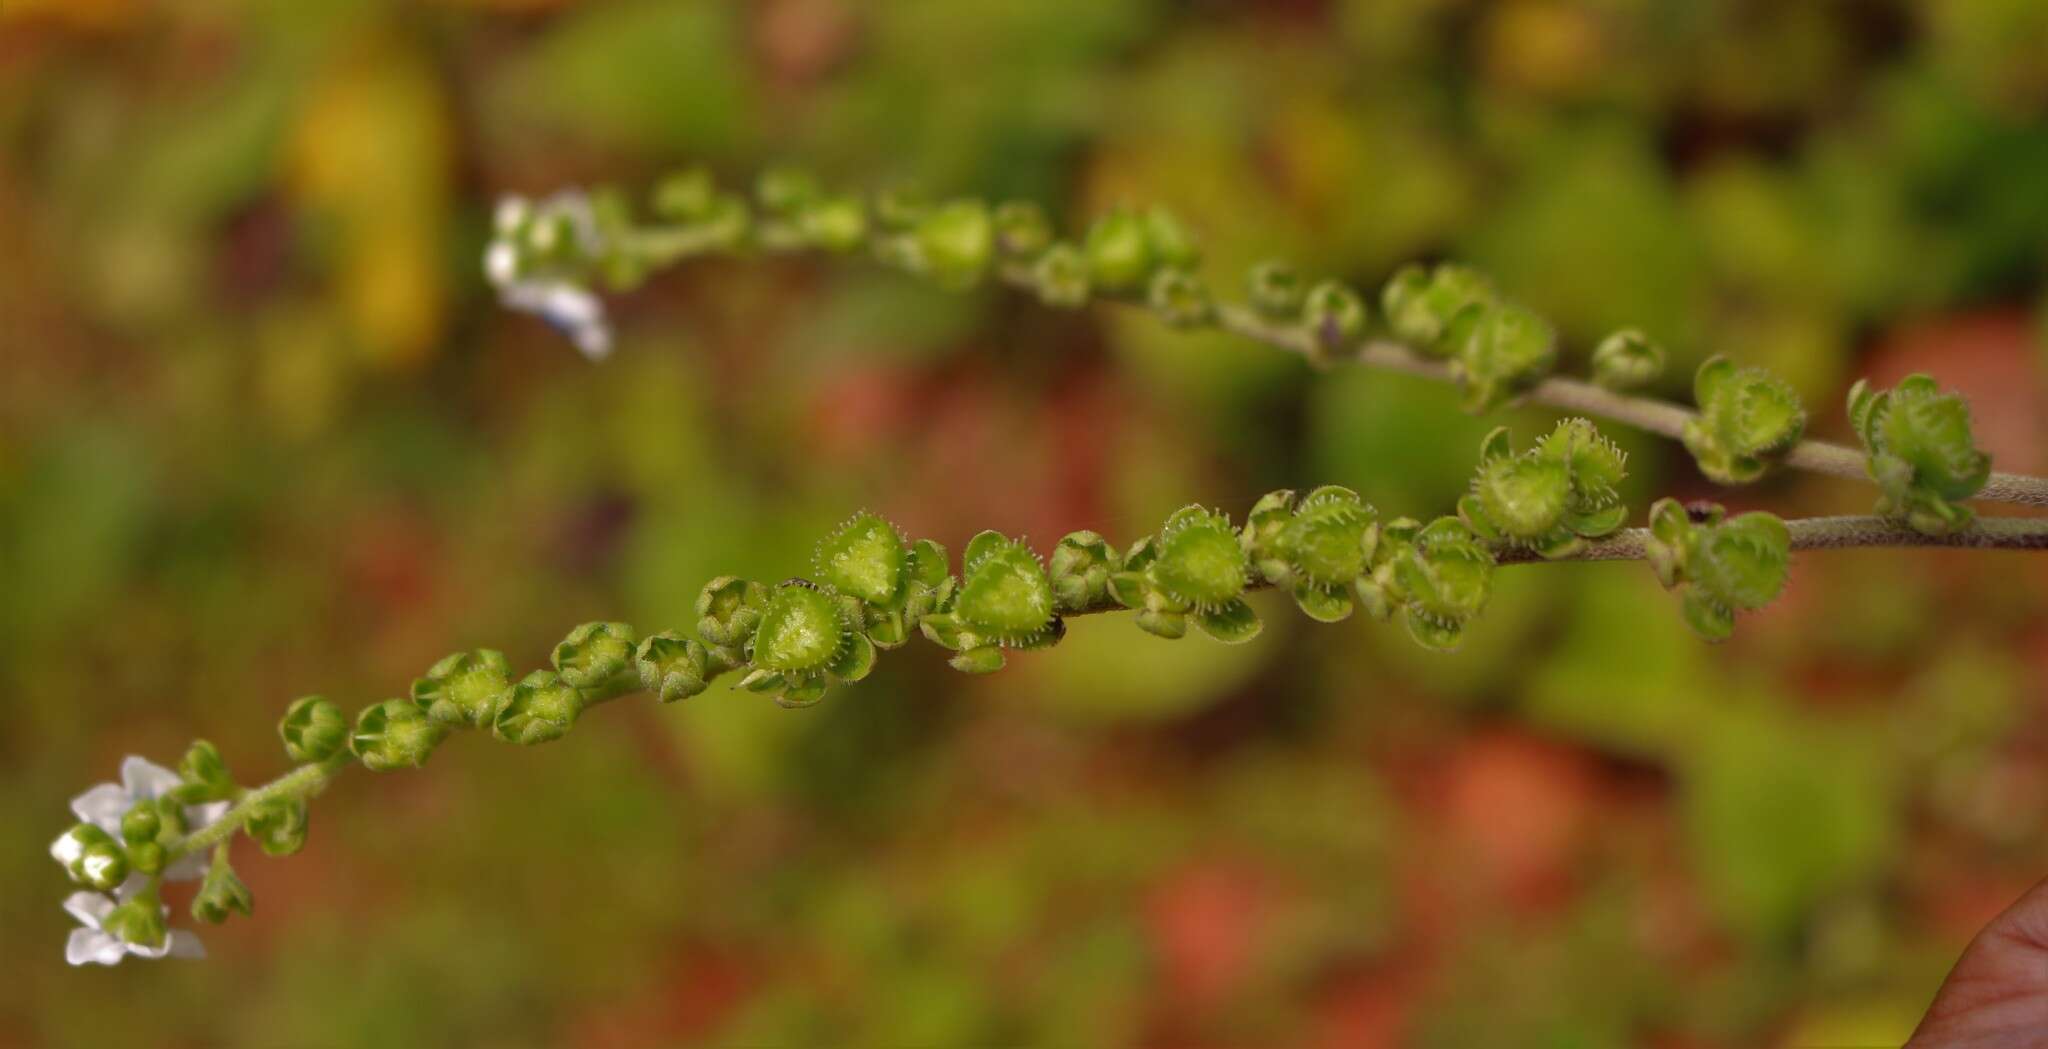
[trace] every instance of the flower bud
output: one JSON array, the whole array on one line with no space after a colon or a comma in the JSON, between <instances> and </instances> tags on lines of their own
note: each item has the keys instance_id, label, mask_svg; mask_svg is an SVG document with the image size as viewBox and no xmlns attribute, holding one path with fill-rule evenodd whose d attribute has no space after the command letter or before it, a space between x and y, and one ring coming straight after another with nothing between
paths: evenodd
<instances>
[{"instance_id":1,"label":"flower bud","mask_svg":"<svg viewBox=\"0 0 2048 1049\"><path fill-rule=\"evenodd\" d=\"M158 808L153 801L141 801L130 808L121 820L121 838L130 845L156 841L163 827L163 821Z\"/></svg>"},{"instance_id":2,"label":"flower bud","mask_svg":"<svg viewBox=\"0 0 2048 1049\"><path fill-rule=\"evenodd\" d=\"M576 626L552 652L551 661L562 681L573 688L595 691L604 691L619 687L624 679L636 678L632 664L636 634L629 624L614 622L591 622Z\"/></svg>"},{"instance_id":3,"label":"flower bud","mask_svg":"<svg viewBox=\"0 0 2048 1049\"><path fill-rule=\"evenodd\" d=\"M411 685L412 700L438 722L453 726L480 726L488 723L494 714L502 693L508 688L511 668L503 653L492 649L480 649L475 651L455 653L441 659Z\"/></svg>"},{"instance_id":4,"label":"flower bud","mask_svg":"<svg viewBox=\"0 0 2048 1049\"><path fill-rule=\"evenodd\" d=\"M1285 262L1274 260L1255 265L1247 274L1247 290L1250 303L1259 314L1269 320L1294 320L1302 315L1307 292L1305 283L1298 271Z\"/></svg>"},{"instance_id":5,"label":"flower bud","mask_svg":"<svg viewBox=\"0 0 2048 1049\"><path fill-rule=\"evenodd\" d=\"M1807 416L1790 386L1759 368L1739 367L1726 358L1717 356L1702 364L1695 377L1694 390L1700 413L1686 423L1681 437L1705 476L1721 484L1746 484L1762 476L1769 464L1801 440Z\"/></svg>"},{"instance_id":6,"label":"flower bud","mask_svg":"<svg viewBox=\"0 0 2048 1049\"><path fill-rule=\"evenodd\" d=\"M1868 453L1867 471L1882 491L1877 512L1925 534L1942 536L1969 526L1974 518L1973 510L1959 503L1975 495L1989 479L1991 460L1975 444L1968 405L1955 393L1942 393L1932 378L1918 373L1903 380L1893 391L1873 392L1866 381L1859 381L1849 394L1850 417Z\"/></svg>"},{"instance_id":7,"label":"flower bud","mask_svg":"<svg viewBox=\"0 0 2048 1049\"><path fill-rule=\"evenodd\" d=\"M1049 247L1038 259L1033 269L1033 279L1042 302L1051 307L1067 309L1077 308L1088 303L1091 292L1088 261L1079 250L1064 242Z\"/></svg>"},{"instance_id":8,"label":"flower bud","mask_svg":"<svg viewBox=\"0 0 2048 1049\"><path fill-rule=\"evenodd\" d=\"M287 856L301 850L306 842L309 824L309 808L304 798L282 797L267 800L253 808L243 830L269 856Z\"/></svg>"},{"instance_id":9,"label":"flower bud","mask_svg":"<svg viewBox=\"0 0 2048 1049\"><path fill-rule=\"evenodd\" d=\"M188 804L224 799L232 796L237 789L232 777L216 747L207 740L197 740L190 746L180 762L179 772L182 782L175 792L181 801Z\"/></svg>"},{"instance_id":10,"label":"flower bud","mask_svg":"<svg viewBox=\"0 0 2048 1049\"><path fill-rule=\"evenodd\" d=\"M917 257L923 271L942 287L953 290L964 290L979 284L993 260L994 227L986 206L978 200L961 200L946 204L927 214L916 226Z\"/></svg>"},{"instance_id":11,"label":"flower bud","mask_svg":"<svg viewBox=\"0 0 2048 1049\"><path fill-rule=\"evenodd\" d=\"M1052 243L1052 230L1044 209L1035 203L1027 201L1007 201L995 208L993 219L997 245L1004 254L1012 257L1029 259L1038 257Z\"/></svg>"},{"instance_id":12,"label":"flower bud","mask_svg":"<svg viewBox=\"0 0 2048 1049\"><path fill-rule=\"evenodd\" d=\"M1529 310L1508 302L1488 306L1470 305L1453 320L1442 342L1454 352L1452 367L1465 387L1464 409L1476 413L1494 409L1533 386L1548 374L1556 363L1556 336L1549 324Z\"/></svg>"},{"instance_id":13,"label":"flower bud","mask_svg":"<svg viewBox=\"0 0 2048 1049\"><path fill-rule=\"evenodd\" d=\"M492 734L502 741L524 745L532 745L557 740L566 734L587 704L582 692L553 671L534 671L517 683L506 695L506 701L496 714L492 723Z\"/></svg>"},{"instance_id":14,"label":"flower bud","mask_svg":"<svg viewBox=\"0 0 2048 1049\"><path fill-rule=\"evenodd\" d=\"M1078 531L1063 537L1056 546L1051 558L1049 576L1056 599L1056 609L1061 612L1077 612L1093 608L1106 600L1109 576L1118 568L1116 552L1103 537L1093 531Z\"/></svg>"},{"instance_id":15,"label":"flower bud","mask_svg":"<svg viewBox=\"0 0 2048 1049\"><path fill-rule=\"evenodd\" d=\"M253 911L253 896L222 855L215 859L191 905L191 913L195 919L213 924L224 923L232 912L248 917Z\"/></svg>"},{"instance_id":16,"label":"flower bud","mask_svg":"<svg viewBox=\"0 0 2048 1049\"><path fill-rule=\"evenodd\" d=\"M1591 360L1594 382L1604 388L1617 391L1628 391L1647 385L1661 375L1666 361L1665 349L1638 330L1628 329L1612 333L1595 348Z\"/></svg>"},{"instance_id":17,"label":"flower bud","mask_svg":"<svg viewBox=\"0 0 2048 1049\"><path fill-rule=\"evenodd\" d=\"M661 702L668 703L694 696L704 691L711 676L708 655L704 646L673 631L666 631L641 640L635 654L635 665L643 688L656 693Z\"/></svg>"},{"instance_id":18,"label":"flower bud","mask_svg":"<svg viewBox=\"0 0 2048 1049\"><path fill-rule=\"evenodd\" d=\"M695 223L712 215L718 195L716 183L710 172L703 167L694 167L667 175L658 182L651 195L650 205L653 212L659 218L673 222Z\"/></svg>"},{"instance_id":19,"label":"flower bud","mask_svg":"<svg viewBox=\"0 0 2048 1049\"><path fill-rule=\"evenodd\" d=\"M100 922L101 929L126 943L152 948L163 946L168 935L161 899L154 884L144 888L113 908Z\"/></svg>"},{"instance_id":20,"label":"flower bud","mask_svg":"<svg viewBox=\"0 0 2048 1049\"><path fill-rule=\"evenodd\" d=\"M1303 319L1320 348L1326 353L1340 351L1352 345L1364 331L1367 319L1366 307L1362 299L1350 289L1335 281L1323 281L1309 291L1304 302Z\"/></svg>"},{"instance_id":21,"label":"flower bud","mask_svg":"<svg viewBox=\"0 0 2048 1049\"><path fill-rule=\"evenodd\" d=\"M415 704L406 700L390 699L366 708L359 715L349 745L367 770L380 771L421 767L448 732L446 726L432 719Z\"/></svg>"},{"instance_id":22,"label":"flower bud","mask_svg":"<svg viewBox=\"0 0 2048 1049\"><path fill-rule=\"evenodd\" d=\"M1470 306L1491 304L1494 294L1490 282L1474 269L1443 263L1430 272L1416 265L1403 266L1389 281L1382 293L1382 310L1393 333L1419 352L1441 357L1452 356L1452 349L1444 343L1454 320Z\"/></svg>"},{"instance_id":23,"label":"flower bud","mask_svg":"<svg viewBox=\"0 0 2048 1049\"><path fill-rule=\"evenodd\" d=\"M1469 528L1457 518L1439 518L1404 542L1390 562L1389 582L1401 604L1404 624L1418 644L1442 652L1456 647L1465 626L1482 612L1489 597L1491 577L1495 564L1493 556L1477 543Z\"/></svg>"},{"instance_id":24,"label":"flower bud","mask_svg":"<svg viewBox=\"0 0 2048 1049\"><path fill-rule=\"evenodd\" d=\"M817 200L823 193L822 185L816 175L808 170L787 166L779 166L765 169L756 180L756 198L765 210L782 215L789 215Z\"/></svg>"},{"instance_id":25,"label":"flower bud","mask_svg":"<svg viewBox=\"0 0 2048 1049\"><path fill-rule=\"evenodd\" d=\"M906 186L896 186L876 193L873 200L873 211L878 222L886 231L903 232L912 229L932 210L932 205L927 195L917 189Z\"/></svg>"},{"instance_id":26,"label":"flower bud","mask_svg":"<svg viewBox=\"0 0 2048 1049\"><path fill-rule=\"evenodd\" d=\"M128 856L113 837L100 827L90 823L78 823L53 842L50 852L74 881L102 891L111 891L125 880L129 871Z\"/></svg>"},{"instance_id":27,"label":"flower bud","mask_svg":"<svg viewBox=\"0 0 2048 1049\"><path fill-rule=\"evenodd\" d=\"M829 251L840 253L851 252L866 241L869 218L859 198L841 195L821 197L802 209L798 215L799 230L807 242Z\"/></svg>"},{"instance_id":28,"label":"flower bud","mask_svg":"<svg viewBox=\"0 0 2048 1049\"><path fill-rule=\"evenodd\" d=\"M1200 261L1200 251L1191 234L1171 211L1162 206L1154 205L1145 212L1144 227L1149 254L1154 264L1191 271Z\"/></svg>"},{"instance_id":29,"label":"flower bud","mask_svg":"<svg viewBox=\"0 0 2048 1049\"><path fill-rule=\"evenodd\" d=\"M1155 265L1151 241L1145 220L1126 210L1119 208L1099 218L1089 229L1084 242L1084 251L1091 285L1113 292L1130 292L1143 288Z\"/></svg>"},{"instance_id":30,"label":"flower bud","mask_svg":"<svg viewBox=\"0 0 2048 1049\"><path fill-rule=\"evenodd\" d=\"M698 633L709 645L739 646L752 636L759 622L761 611L768 601L767 587L729 575L712 579L701 591L696 603L696 610L699 614Z\"/></svg>"},{"instance_id":31,"label":"flower bud","mask_svg":"<svg viewBox=\"0 0 2048 1049\"><path fill-rule=\"evenodd\" d=\"M1724 521L1719 507L1715 507L1698 523L1674 500L1664 499L1652 508L1648 558L1662 585L1680 590L1682 612L1688 624L1704 639L1719 642L1731 635L1736 613L1764 607L1780 593L1789 575L1790 533L1782 521L1767 513L1749 513Z\"/></svg>"},{"instance_id":32,"label":"flower bud","mask_svg":"<svg viewBox=\"0 0 2048 1049\"><path fill-rule=\"evenodd\" d=\"M278 725L279 733L288 757L299 763L323 762L341 752L348 743L347 721L338 706L320 696L305 696L293 702Z\"/></svg>"},{"instance_id":33,"label":"flower bud","mask_svg":"<svg viewBox=\"0 0 2048 1049\"><path fill-rule=\"evenodd\" d=\"M1176 268L1162 268L1154 274L1148 289L1148 304L1169 326L1185 329L1208 324L1214 320L1214 306L1206 286L1194 275Z\"/></svg>"}]
</instances>

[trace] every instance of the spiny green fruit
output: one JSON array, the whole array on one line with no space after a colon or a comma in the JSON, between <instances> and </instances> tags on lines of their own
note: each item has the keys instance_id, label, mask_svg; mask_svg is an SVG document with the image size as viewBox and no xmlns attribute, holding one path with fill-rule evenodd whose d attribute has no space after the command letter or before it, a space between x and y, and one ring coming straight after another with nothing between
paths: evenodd
<instances>
[{"instance_id":1,"label":"spiny green fruit","mask_svg":"<svg viewBox=\"0 0 2048 1049\"><path fill-rule=\"evenodd\" d=\"M1215 607L1238 598L1249 581L1250 565L1238 535L1227 516L1195 505L1181 509L1170 516L1159 534L1157 557L1149 570L1157 585L1191 608Z\"/></svg>"},{"instance_id":2,"label":"spiny green fruit","mask_svg":"<svg viewBox=\"0 0 2048 1049\"><path fill-rule=\"evenodd\" d=\"M813 556L813 575L817 582L879 608L899 609L908 598L911 563L907 538L893 524L873 513L862 511L839 526L818 545Z\"/></svg>"},{"instance_id":3,"label":"spiny green fruit","mask_svg":"<svg viewBox=\"0 0 2048 1049\"><path fill-rule=\"evenodd\" d=\"M917 248L916 258L923 271L942 287L954 290L971 288L980 282L993 260L995 227L986 206L978 200L961 200L946 204L926 214L917 224L914 235Z\"/></svg>"},{"instance_id":4,"label":"spiny green fruit","mask_svg":"<svg viewBox=\"0 0 2048 1049\"><path fill-rule=\"evenodd\" d=\"M1025 545L991 530L972 537L964 553L961 582L952 610L966 628L1006 646L1020 647L1041 639L1054 623L1056 598L1050 580L1036 553Z\"/></svg>"},{"instance_id":5,"label":"spiny green fruit","mask_svg":"<svg viewBox=\"0 0 2048 1049\"><path fill-rule=\"evenodd\" d=\"M1348 617L1353 610L1352 585L1369 567L1378 539L1377 513L1352 490L1328 485L1312 491L1299 502L1281 534L1280 542L1293 583L1293 595L1305 614L1320 621L1333 622Z\"/></svg>"},{"instance_id":6,"label":"spiny green fruit","mask_svg":"<svg viewBox=\"0 0 2048 1049\"><path fill-rule=\"evenodd\" d=\"M1974 512L1959 503L1975 495L1989 479L1991 458L1977 447L1967 404L1957 393L1943 393L1931 377L1918 373L1905 379L1892 391L1873 391L1866 381L1858 381L1849 393L1849 415L1868 453L1867 470L1882 492L1877 511L1927 535L1944 535L1970 527Z\"/></svg>"},{"instance_id":7,"label":"spiny green fruit","mask_svg":"<svg viewBox=\"0 0 2048 1049\"><path fill-rule=\"evenodd\" d=\"M1111 292L1130 292L1143 288L1157 262L1146 220L1120 207L1097 219L1086 234L1083 248L1091 284Z\"/></svg>"},{"instance_id":8,"label":"spiny green fruit","mask_svg":"<svg viewBox=\"0 0 2048 1049\"><path fill-rule=\"evenodd\" d=\"M511 686L511 667L503 653L489 648L474 651L451 654L434 664L424 676L414 681L411 688L412 699L437 721L451 725L486 726L495 714L501 694Z\"/></svg>"},{"instance_id":9,"label":"spiny green fruit","mask_svg":"<svg viewBox=\"0 0 2048 1049\"><path fill-rule=\"evenodd\" d=\"M1167 597L1175 614L1192 614L1196 624L1219 641L1239 643L1255 638L1263 624L1240 596L1251 580L1251 564L1239 535L1226 516L1198 506L1188 506L1170 516L1161 531L1145 574L1149 586Z\"/></svg>"},{"instance_id":10,"label":"spiny green fruit","mask_svg":"<svg viewBox=\"0 0 2048 1049\"><path fill-rule=\"evenodd\" d=\"M550 661L563 682L576 689L601 690L616 686L619 680L633 672L632 661L636 639L634 629L628 624L616 622L593 622L577 625L553 651Z\"/></svg>"},{"instance_id":11,"label":"spiny green fruit","mask_svg":"<svg viewBox=\"0 0 2048 1049\"><path fill-rule=\"evenodd\" d=\"M1626 329L1611 334L1596 347L1591 358L1594 382L1598 385L1609 390L1624 391L1636 389L1655 381L1663 372L1667 356L1662 346L1637 329Z\"/></svg>"},{"instance_id":12,"label":"spiny green fruit","mask_svg":"<svg viewBox=\"0 0 2048 1049\"><path fill-rule=\"evenodd\" d=\"M586 700L582 692L554 671L536 670L530 673L508 691L492 722L492 734L501 741L525 745L531 745L554 741L566 735L585 707Z\"/></svg>"},{"instance_id":13,"label":"spiny green fruit","mask_svg":"<svg viewBox=\"0 0 2048 1049\"><path fill-rule=\"evenodd\" d=\"M1719 355L1703 363L1695 376L1694 390L1700 413L1683 428L1682 439L1705 475L1720 484L1749 483L1762 476L1770 462L1800 442L1807 416L1790 386L1761 369L1739 366Z\"/></svg>"},{"instance_id":14,"label":"spiny green fruit","mask_svg":"<svg viewBox=\"0 0 2048 1049\"><path fill-rule=\"evenodd\" d=\"M1682 611L1688 624L1707 641L1723 641L1731 634L1736 613L1763 608L1781 593L1789 574L1790 534L1784 522L1769 513L1754 512L1724 520L1724 513L1718 505L1703 510L1697 522L1674 500L1664 499L1652 508L1648 558L1664 587L1680 589Z\"/></svg>"},{"instance_id":15,"label":"spiny green fruit","mask_svg":"<svg viewBox=\"0 0 2048 1049\"><path fill-rule=\"evenodd\" d=\"M973 537L964 553L962 575L956 587L949 578L935 590L936 611L921 618L919 626L931 641L956 652L950 664L965 673L988 673L999 669L1006 663L1001 648L1035 648L1056 644L1064 635L1064 623L1055 613L1058 600L1052 583L1036 554L1023 544L990 530Z\"/></svg>"},{"instance_id":16,"label":"spiny green fruit","mask_svg":"<svg viewBox=\"0 0 2048 1049\"><path fill-rule=\"evenodd\" d=\"M431 718L418 705L408 700L390 699L364 709L359 715L349 745L365 768L374 771L421 767L433 750L445 737L448 730L445 725Z\"/></svg>"},{"instance_id":17,"label":"spiny green fruit","mask_svg":"<svg viewBox=\"0 0 2048 1049\"><path fill-rule=\"evenodd\" d=\"M857 601L799 582L791 582L775 588L747 650L753 669L740 685L751 690L776 693L784 705L803 705L821 698L827 685L836 681L857 681L870 673L878 656L874 645L859 629Z\"/></svg>"},{"instance_id":18,"label":"spiny green fruit","mask_svg":"<svg viewBox=\"0 0 2048 1049\"><path fill-rule=\"evenodd\" d=\"M1459 516L1480 538L1534 551L1547 558L1567 557L1584 547L1584 540L1609 535L1623 524L1628 513L1616 486L1626 477L1626 455L1601 435L1589 420L1569 417L1524 453L1512 453L1506 428L1495 428L1482 443L1481 460L1468 495L1459 501Z\"/></svg>"},{"instance_id":19,"label":"spiny green fruit","mask_svg":"<svg viewBox=\"0 0 2048 1049\"><path fill-rule=\"evenodd\" d=\"M1381 296L1382 310L1394 335L1420 352L1441 357L1451 356L1454 349L1444 342L1454 320L1470 306L1492 303L1495 295L1490 281L1474 269L1452 264L1440 264L1432 272L1411 264L1398 270L1384 288Z\"/></svg>"},{"instance_id":20,"label":"spiny green fruit","mask_svg":"<svg viewBox=\"0 0 2048 1049\"><path fill-rule=\"evenodd\" d=\"M1492 410L1535 385L1553 369L1556 361L1556 336L1549 324L1531 311L1514 303L1470 304L1453 319L1441 343L1452 351L1452 370L1465 388L1464 409L1476 413Z\"/></svg>"},{"instance_id":21,"label":"spiny green fruit","mask_svg":"<svg viewBox=\"0 0 2048 1049\"><path fill-rule=\"evenodd\" d=\"M1410 533L1405 529L1388 528L1394 547L1383 578L1371 591L1360 587L1360 597L1371 606L1389 597L1399 605L1409 635L1425 647L1445 652L1457 646L1465 626L1482 612L1489 597L1494 558L1460 519L1446 516Z\"/></svg>"}]
</instances>

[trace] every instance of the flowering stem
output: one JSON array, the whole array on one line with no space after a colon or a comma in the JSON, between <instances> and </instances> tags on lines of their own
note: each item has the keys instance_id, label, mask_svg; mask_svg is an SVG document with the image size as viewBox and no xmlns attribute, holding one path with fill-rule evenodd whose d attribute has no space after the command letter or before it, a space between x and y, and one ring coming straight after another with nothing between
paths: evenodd
<instances>
[{"instance_id":1,"label":"flowering stem","mask_svg":"<svg viewBox=\"0 0 2048 1049\"><path fill-rule=\"evenodd\" d=\"M218 820L181 838L167 850L171 860L226 842L265 803L281 799L307 798L318 794L343 767L354 760L354 756L345 749L326 761L302 765L261 786L242 792L233 806Z\"/></svg>"},{"instance_id":2,"label":"flowering stem","mask_svg":"<svg viewBox=\"0 0 2048 1049\"><path fill-rule=\"evenodd\" d=\"M1970 529L1939 536L1927 535L1881 517L1865 515L1840 515L1785 520L1792 551L1864 548L1940 547L1998 550L2048 551L2048 518L1979 517ZM1586 562L1634 561L1646 559L1651 532L1648 528L1626 528L1604 538L1587 542L1572 554L1546 559L1532 550L1508 547L1494 552L1498 565ZM1111 599L1068 615L1084 615L1128 610ZM1246 586L1248 590L1274 589L1273 584L1257 580Z\"/></svg>"},{"instance_id":3,"label":"flowering stem","mask_svg":"<svg viewBox=\"0 0 2048 1049\"><path fill-rule=\"evenodd\" d=\"M1682 439L1686 425L1698 413L1671 402L1613 392L1586 381L1561 377L1545 378L1527 393L1530 400L1571 411L1609 418L1671 439ZM1322 358L1309 333L1298 327L1270 323L1243 306L1219 306L1218 325L1234 334L1316 360ZM1397 342L1377 338L1361 344L1348 358L1350 362L1446 382L1456 381L1447 362L1426 357ZM1865 452L1818 440L1804 440L1788 451L1782 461L1787 467L1854 480L1868 480ZM1995 471L1973 498L1977 500L2048 508L2048 479ZM1007 282L1023 288L1037 286L1029 271L1011 267L1003 273ZM1899 543L1886 545L1956 545Z\"/></svg>"}]
</instances>

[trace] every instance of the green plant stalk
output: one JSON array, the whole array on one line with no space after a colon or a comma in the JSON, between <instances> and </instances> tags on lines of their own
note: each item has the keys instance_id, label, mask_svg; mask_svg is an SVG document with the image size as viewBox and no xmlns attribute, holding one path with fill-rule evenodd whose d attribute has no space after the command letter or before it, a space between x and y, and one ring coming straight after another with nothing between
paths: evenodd
<instances>
[{"instance_id":1,"label":"green plant stalk","mask_svg":"<svg viewBox=\"0 0 2048 1049\"><path fill-rule=\"evenodd\" d=\"M173 860L228 841L261 805L275 800L311 798L321 792L343 768L354 761L354 755L345 749L326 761L302 765L263 785L243 791L229 810L218 820L181 838L167 848L168 857Z\"/></svg>"},{"instance_id":2,"label":"green plant stalk","mask_svg":"<svg viewBox=\"0 0 2048 1049\"><path fill-rule=\"evenodd\" d=\"M1974 529L1932 537L1877 516L1853 515L1787 520L1793 551L1863 548L1930 547L2033 551L2048 550L2048 518L1989 517L1980 519ZM227 842L262 803L284 798L309 798L321 792L354 758L346 750L325 762L304 765L242 794L222 819L181 839L168 850L172 859ZM1630 528L1588 543L1568 556L1546 559L1526 549L1502 548L1494 554L1499 565L1643 560L1651 534L1648 528ZM629 684L617 683L589 693L591 705L643 691ZM1108 598L1064 616L1130 611ZM1248 583L1246 591L1275 589L1263 580Z\"/></svg>"}]
</instances>

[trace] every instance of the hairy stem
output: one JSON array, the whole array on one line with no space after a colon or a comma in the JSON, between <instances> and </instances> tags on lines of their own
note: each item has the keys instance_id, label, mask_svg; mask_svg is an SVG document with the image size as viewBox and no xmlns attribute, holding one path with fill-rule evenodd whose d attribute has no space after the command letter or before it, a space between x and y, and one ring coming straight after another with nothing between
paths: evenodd
<instances>
[{"instance_id":1,"label":"hairy stem","mask_svg":"<svg viewBox=\"0 0 2048 1049\"><path fill-rule=\"evenodd\" d=\"M1697 415L1691 409L1666 401L1617 393L1582 380L1554 376L1539 383L1527 394L1530 400L1567 410L1607 418L1669 438L1681 440L1685 425ZM1449 383L1456 381L1447 363L1424 356L1399 343L1382 339L1364 342L1345 360ZM1790 468L1856 480L1868 480L1863 451L1818 440L1805 440L1791 449L1781 461ZM1219 309L1219 325L1234 334L1318 360L1318 354L1307 333L1298 328L1271 324L1243 307L1225 306ZM2048 508L2048 478L1997 472L1973 498L1977 500ZM1021 287L1035 287L1029 275L1006 269L1005 280Z\"/></svg>"},{"instance_id":2,"label":"hairy stem","mask_svg":"<svg viewBox=\"0 0 2048 1049\"><path fill-rule=\"evenodd\" d=\"M345 750L326 761L302 765L261 786L243 792L232 807L217 821L180 839L168 849L169 859L175 859L228 841L263 804L280 799L308 798L319 793L341 769L354 760L354 756Z\"/></svg>"}]
</instances>

